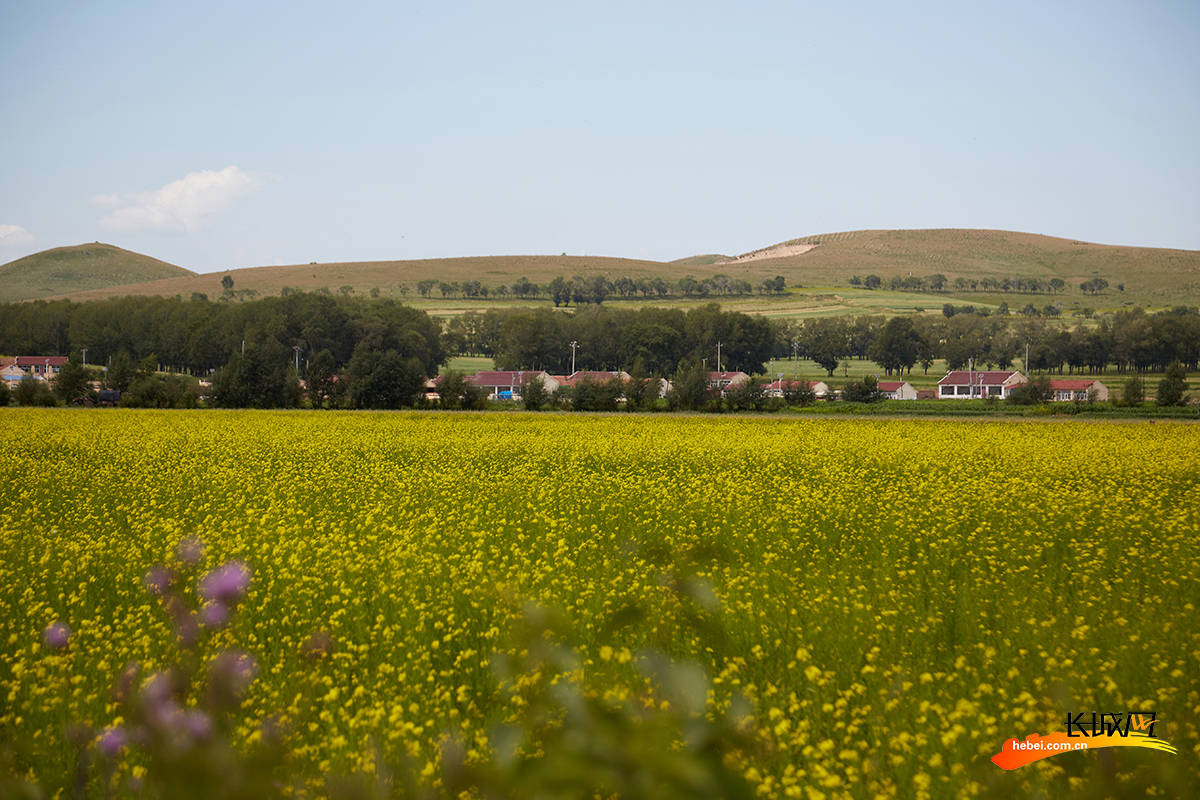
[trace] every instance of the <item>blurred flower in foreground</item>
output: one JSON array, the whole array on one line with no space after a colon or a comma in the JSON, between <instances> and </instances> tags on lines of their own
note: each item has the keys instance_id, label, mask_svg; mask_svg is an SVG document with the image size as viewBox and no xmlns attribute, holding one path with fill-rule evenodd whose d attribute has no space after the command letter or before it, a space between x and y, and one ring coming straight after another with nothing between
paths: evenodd
<instances>
[{"instance_id":1,"label":"blurred flower in foreground","mask_svg":"<svg viewBox=\"0 0 1200 800\"><path fill-rule=\"evenodd\" d=\"M58 650L66 647L70 637L71 630L65 623L59 622L54 622L47 626L43 632L43 641L48 648Z\"/></svg>"},{"instance_id":2,"label":"blurred flower in foreground","mask_svg":"<svg viewBox=\"0 0 1200 800\"><path fill-rule=\"evenodd\" d=\"M242 561L231 561L215 569L200 580L199 587L200 594L204 599L229 604L235 602L243 595L248 587L250 579L250 570Z\"/></svg>"}]
</instances>

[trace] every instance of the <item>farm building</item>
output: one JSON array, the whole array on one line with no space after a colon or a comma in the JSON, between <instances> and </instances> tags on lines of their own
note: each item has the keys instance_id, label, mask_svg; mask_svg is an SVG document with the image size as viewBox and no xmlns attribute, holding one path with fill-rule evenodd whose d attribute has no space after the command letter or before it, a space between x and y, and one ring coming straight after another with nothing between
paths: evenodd
<instances>
[{"instance_id":1,"label":"farm building","mask_svg":"<svg viewBox=\"0 0 1200 800\"><path fill-rule=\"evenodd\" d=\"M750 379L749 374L739 371L710 371L708 374L708 384L710 389L716 389L722 392L726 389L734 385L744 383Z\"/></svg>"},{"instance_id":2,"label":"farm building","mask_svg":"<svg viewBox=\"0 0 1200 800\"><path fill-rule=\"evenodd\" d=\"M623 382L629 381L630 377L629 373L622 371L578 371L568 376L550 376L557 384L557 388L564 386L575 386L578 382L586 380L594 382L603 382L615 378Z\"/></svg>"},{"instance_id":3,"label":"farm building","mask_svg":"<svg viewBox=\"0 0 1200 800\"><path fill-rule=\"evenodd\" d=\"M0 366L0 379L6 383L10 389L15 388L26 374L14 361L9 361Z\"/></svg>"},{"instance_id":4,"label":"farm building","mask_svg":"<svg viewBox=\"0 0 1200 800\"><path fill-rule=\"evenodd\" d=\"M1002 399L1007 398L1012 389L1028 381L1020 372L1011 370L989 371L956 370L949 373L938 382L938 399L964 399L994 397Z\"/></svg>"},{"instance_id":5,"label":"farm building","mask_svg":"<svg viewBox=\"0 0 1200 800\"><path fill-rule=\"evenodd\" d=\"M828 385L822 381L814 381L777 380L767 383L764 388L767 397L782 397L784 392L806 387L810 388L816 397L825 397L829 391Z\"/></svg>"},{"instance_id":6,"label":"farm building","mask_svg":"<svg viewBox=\"0 0 1200 800\"><path fill-rule=\"evenodd\" d=\"M1049 384L1052 393L1051 400L1058 402L1095 400L1103 402L1108 400L1108 389L1100 380L1090 379L1050 379ZM1093 398L1088 397L1094 390L1095 394Z\"/></svg>"},{"instance_id":7,"label":"farm building","mask_svg":"<svg viewBox=\"0 0 1200 800\"><path fill-rule=\"evenodd\" d=\"M29 374L42 379L49 379L57 376L62 367L66 365L68 361L67 356L18 356L15 361L15 365L22 370L24 374Z\"/></svg>"},{"instance_id":8,"label":"farm building","mask_svg":"<svg viewBox=\"0 0 1200 800\"><path fill-rule=\"evenodd\" d=\"M486 390L490 399L509 399L520 400L521 390L530 380L537 378L541 380L548 392L555 392L559 387L559 382L543 370L506 371L485 371L466 377L465 381Z\"/></svg>"},{"instance_id":9,"label":"farm building","mask_svg":"<svg viewBox=\"0 0 1200 800\"><path fill-rule=\"evenodd\" d=\"M899 400L917 400L917 391L911 384L906 381L879 381L877 385L878 390L883 394L886 399Z\"/></svg>"}]
</instances>

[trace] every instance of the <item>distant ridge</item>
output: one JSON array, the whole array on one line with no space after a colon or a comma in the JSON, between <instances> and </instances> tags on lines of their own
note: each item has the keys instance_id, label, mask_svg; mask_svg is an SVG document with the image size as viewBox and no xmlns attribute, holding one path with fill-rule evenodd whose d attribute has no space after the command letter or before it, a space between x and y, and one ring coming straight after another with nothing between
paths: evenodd
<instances>
[{"instance_id":1,"label":"distant ridge","mask_svg":"<svg viewBox=\"0 0 1200 800\"><path fill-rule=\"evenodd\" d=\"M46 251L0 268L0 287L8 300L52 295L84 300L123 295L191 296L192 292L220 297L222 276L229 275L236 291L251 290L261 296L278 295L285 288L307 291L350 289L361 295L377 289L382 296L417 300L416 283L429 279L448 282L476 280L491 290L524 277L543 286L555 276L658 277L674 282L688 274L699 280L721 274L757 285L764 279L783 275L788 286L848 288L852 276L878 275L883 278L944 274L951 284L957 279L1037 277L1041 281L1057 277L1072 285L1101 276L1113 286L1127 285L1128 292L1109 302L1136 302L1151 305L1196 304L1200 299L1200 251L1107 245L1021 232L973 229L934 229L926 230L860 230L811 235L767 246L733 257L717 254L696 255L669 262L607 257L553 255L491 256L364 262L317 263L244 268L200 275L104 244ZM87 248L102 248L119 263L140 258L140 273L120 284L114 274L85 274ZM41 259L40 281L23 278L24 286L10 281L8 270L25 269L31 259ZM55 285L48 273L63 272ZM441 298L436 288L430 299Z\"/></svg>"},{"instance_id":2,"label":"distant ridge","mask_svg":"<svg viewBox=\"0 0 1200 800\"><path fill-rule=\"evenodd\" d=\"M96 243L55 248L32 254L0 266L0 302L34 299L118 286L126 286L166 278L191 277L197 273L160 260L111 245Z\"/></svg>"}]
</instances>

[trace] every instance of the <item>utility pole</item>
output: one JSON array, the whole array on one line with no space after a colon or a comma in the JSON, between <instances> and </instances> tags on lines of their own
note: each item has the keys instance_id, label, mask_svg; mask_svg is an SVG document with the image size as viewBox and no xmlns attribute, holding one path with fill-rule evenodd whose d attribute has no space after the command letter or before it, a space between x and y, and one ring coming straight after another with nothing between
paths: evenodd
<instances>
[{"instance_id":1,"label":"utility pole","mask_svg":"<svg viewBox=\"0 0 1200 800\"><path fill-rule=\"evenodd\" d=\"M86 356L88 347L81 347L82 356L82 360L83 366L87 366Z\"/></svg>"},{"instance_id":2,"label":"utility pole","mask_svg":"<svg viewBox=\"0 0 1200 800\"><path fill-rule=\"evenodd\" d=\"M576 363L576 349L578 345L577 340L573 340L569 343L572 350L571 374L574 375L575 371Z\"/></svg>"},{"instance_id":3,"label":"utility pole","mask_svg":"<svg viewBox=\"0 0 1200 800\"><path fill-rule=\"evenodd\" d=\"M298 375L299 373L299 354L301 350L300 346L296 345L293 345L294 354L295 358L295 369Z\"/></svg>"},{"instance_id":4,"label":"utility pole","mask_svg":"<svg viewBox=\"0 0 1200 800\"><path fill-rule=\"evenodd\" d=\"M717 347L717 372L722 372L721 357L721 349L722 343L718 340Z\"/></svg>"}]
</instances>

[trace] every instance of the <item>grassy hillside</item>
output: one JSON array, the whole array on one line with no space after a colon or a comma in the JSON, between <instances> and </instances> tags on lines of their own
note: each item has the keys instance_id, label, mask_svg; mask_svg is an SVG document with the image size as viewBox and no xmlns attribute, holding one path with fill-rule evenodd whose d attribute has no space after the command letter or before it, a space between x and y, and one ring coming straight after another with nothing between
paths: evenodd
<instances>
[{"instance_id":1,"label":"grassy hillside","mask_svg":"<svg viewBox=\"0 0 1200 800\"><path fill-rule=\"evenodd\" d=\"M1200 251L1104 245L1027 233L990 230L944 229L936 230L868 230L816 235L779 243L777 249L797 245L817 245L803 254L759 261L756 265L816 285L845 286L852 275L878 274L885 279L894 276L943 274L950 278L1016 277L1061 278L1073 286L1092 277L1103 277L1113 285L1124 283L1128 291L1145 297L1147 302L1169 303L1200 296Z\"/></svg>"},{"instance_id":2,"label":"grassy hillside","mask_svg":"<svg viewBox=\"0 0 1200 800\"><path fill-rule=\"evenodd\" d=\"M157 259L107 244L93 243L75 246L55 248L30 255L0 266L0 302L6 302L82 292L118 286L122 287L165 278L187 278L196 275L190 271Z\"/></svg>"},{"instance_id":3,"label":"grassy hillside","mask_svg":"<svg viewBox=\"0 0 1200 800\"><path fill-rule=\"evenodd\" d=\"M449 282L476 280L493 289L524 277L543 285L555 276L661 277L672 282L688 274L700 279L721 273L757 285L765 278L783 274L790 287L806 287L779 297L754 297L721 301L742 310L778 316L863 312L912 313L917 309L938 310L946 302L995 306L1004 301L1015 309L1026 305L1061 304L1065 314L1086 308L1109 309L1131 305L1162 306L1200 303L1200 252L1102 245L1018 232L950 229L945 230L857 231L811 236L752 251L736 259L715 254L694 256L670 262L582 256L498 256L420 260L329 263L248 268L200 275L185 273L118 286L107 280L87 290L63 289L62 294L79 300L126 294L189 295L198 291L217 298L225 274L233 278L235 291L252 289L262 295L276 295L286 287L309 291L349 286L359 295L377 289L381 295L402 298L437 315L508 305L528 305L531 301L442 297L436 288L429 299L418 298L416 283L426 278ZM850 276L876 274L886 280L895 276L926 276L941 272L948 280L1017 277L1062 278L1069 286L1062 294L1009 294L947 291L942 293L868 292L849 288ZM1077 284L1101 276L1113 287L1099 296L1083 296ZM703 301L670 299L666 304L692 305Z\"/></svg>"}]
</instances>

